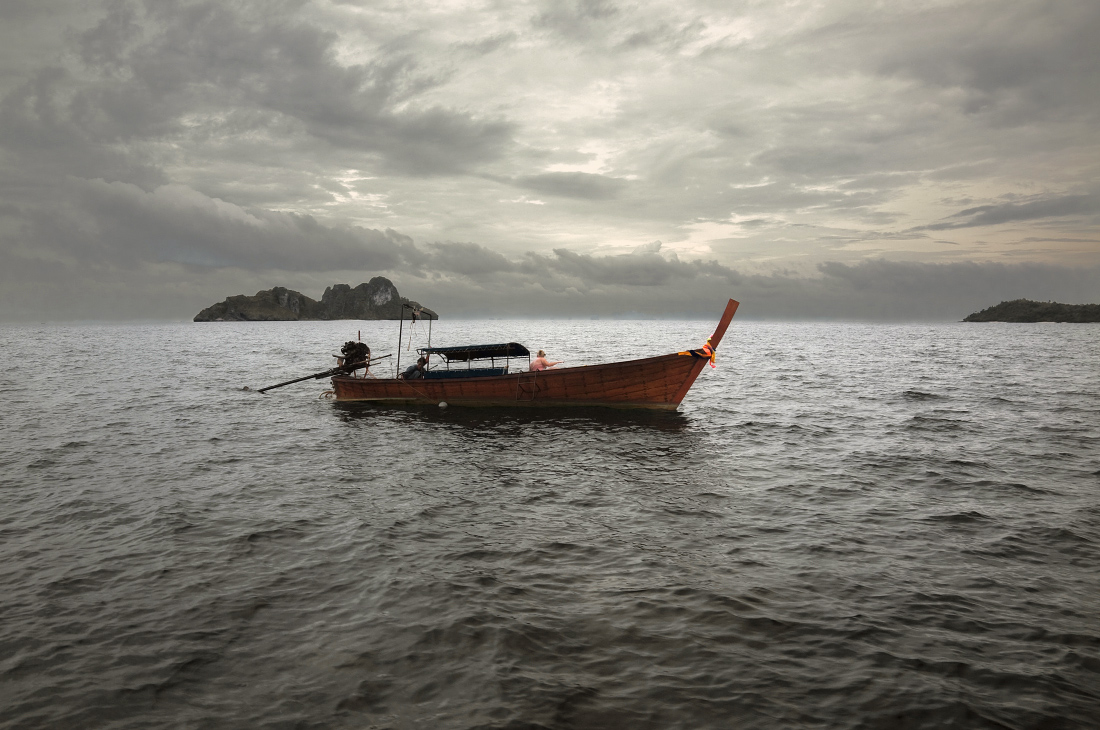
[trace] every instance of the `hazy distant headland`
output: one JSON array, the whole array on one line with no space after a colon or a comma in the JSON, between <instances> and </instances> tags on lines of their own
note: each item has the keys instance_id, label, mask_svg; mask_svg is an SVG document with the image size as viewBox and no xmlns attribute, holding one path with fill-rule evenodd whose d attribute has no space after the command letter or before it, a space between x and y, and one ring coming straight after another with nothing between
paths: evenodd
<instances>
[{"instance_id":1,"label":"hazy distant headland","mask_svg":"<svg viewBox=\"0 0 1100 730\"><path fill-rule=\"evenodd\" d=\"M1050 302L1040 302L1024 299L1003 302L968 316L962 321L969 322L1012 322L1023 323L1046 322L1088 323L1100 322L1100 304L1075 305Z\"/></svg>"},{"instance_id":2,"label":"hazy distant headland","mask_svg":"<svg viewBox=\"0 0 1100 730\"><path fill-rule=\"evenodd\" d=\"M419 303L401 297L393 283L385 277L378 276L353 288L345 283L327 287L319 302L284 286L258 292L255 296L236 295L202 310L193 320L197 322L235 321L280 321L353 319L368 320L399 319L402 315L401 304L407 304L437 317L433 311L422 307Z\"/></svg>"}]
</instances>

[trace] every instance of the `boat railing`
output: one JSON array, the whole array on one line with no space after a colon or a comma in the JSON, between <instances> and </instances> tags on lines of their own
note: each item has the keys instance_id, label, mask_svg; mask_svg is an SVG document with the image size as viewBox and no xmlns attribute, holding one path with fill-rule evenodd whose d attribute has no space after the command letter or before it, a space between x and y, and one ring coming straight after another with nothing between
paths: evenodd
<instances>
[{"instance_id":1,"label":"boat railing","mask_svg":"<svg viewBox=\"0 0 1100 730\"><path fill-rule=\"evenodd\" d=\"M507 367L492 367L488 368L475 368L441 369L429 370L423 375L427 379L449 379L479 377L489 377L506 375L508 371Z\"/></svg>"}]
</instances>

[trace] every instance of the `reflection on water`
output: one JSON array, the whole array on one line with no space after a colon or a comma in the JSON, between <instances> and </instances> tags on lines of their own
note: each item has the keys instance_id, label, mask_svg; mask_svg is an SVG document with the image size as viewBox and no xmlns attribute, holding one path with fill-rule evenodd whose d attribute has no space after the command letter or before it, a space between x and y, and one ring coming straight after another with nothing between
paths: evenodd
<instances>
[{"instance_id":1,"label":"reflection on water","mask_svg":"<svg viewBox=\"0 0 1100 730\"><path fill-rule=\"evenodd\" d=\"M365 422L413 424L426 428L443 427L507 431L511 429L536 428L545 430L560 429L579 432L589 431L650 430L672 433L682 433L691 425L692 419L677 411L666 411L588 407L448 407L413 405L380 405L362 402L348 402L332 401L331 405L335 414L345 422Z\"/></svg>"}]
</instances>

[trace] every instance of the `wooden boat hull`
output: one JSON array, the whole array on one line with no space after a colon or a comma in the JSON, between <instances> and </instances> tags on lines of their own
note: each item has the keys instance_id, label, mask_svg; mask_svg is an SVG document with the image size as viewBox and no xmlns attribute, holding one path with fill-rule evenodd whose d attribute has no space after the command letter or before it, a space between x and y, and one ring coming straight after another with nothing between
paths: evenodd
<instances>
[{"instance_id":1,"label":"wooden boat hull","mask_svg":"<svg viewBox=\"0 0 1100 730\"><path fill-rule=\"evenodd\" d=\"M590 366L517 373L500 376L443 380L356 379L341 376L331 379L337 399L404 403L497 406L556 406L577 405L675 409L703 367L706 360L688 356L667 355L659 357Z\"/></svg>"},{"instance_id":2,"label":"wooden boat hull","mask_svg":"<svg viewBox=\"0 0 1100 730\"><path fill-rule=\"evenodd\" d=\"M337 376L332 378L333 389L338 400L401 404L438 404L445 401L448 405L538 407L543 406L594 406L675 410L709 360L702 357L684 354L669 354L650 358L586 366L473 378L400 380ZM711 340L714 347L718 345L737 307L737 302L731 300Z\"/></svg>"}]
</instances>

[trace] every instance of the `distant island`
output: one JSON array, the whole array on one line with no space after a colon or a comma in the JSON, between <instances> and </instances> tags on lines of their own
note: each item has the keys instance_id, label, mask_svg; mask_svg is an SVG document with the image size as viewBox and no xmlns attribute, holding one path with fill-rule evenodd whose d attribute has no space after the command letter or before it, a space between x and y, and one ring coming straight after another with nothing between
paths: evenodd
<instances>
[{"instance_id":1,"label":"distant island","mask_svg":"<svg viewBox=\"0 0 1100 730\"><path fill-rule=\"evenodd\" d=\"M327 287L319 302L284 286L258 292L255 296L237 295L204 309L194 317L194 322L333 320L349 319L372 320L400 319L402 315L402 303L420 309L437 319L436 313L411 300L401 297L393 283L385 277L378 276L353 288L345 283Z\"/></svg>"},{"instance_id":2,"label":"distant island","mask_svg":"<svg viewBox=\"0 0 1100 730\"><path fill-rule=\"evenodd\" d=\"M969 322L1002 322L1025 323L1045 322L1090 323L1100 322L1100 304L1073 305L1050 302L1040 302L1024 299L1003 302L968 316L962 321Z\"/></svg>"}]
</instances>

